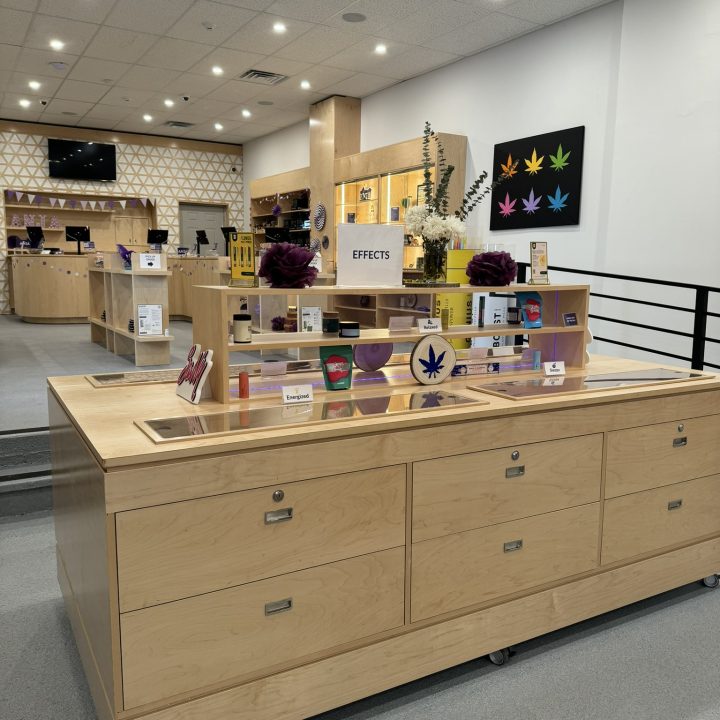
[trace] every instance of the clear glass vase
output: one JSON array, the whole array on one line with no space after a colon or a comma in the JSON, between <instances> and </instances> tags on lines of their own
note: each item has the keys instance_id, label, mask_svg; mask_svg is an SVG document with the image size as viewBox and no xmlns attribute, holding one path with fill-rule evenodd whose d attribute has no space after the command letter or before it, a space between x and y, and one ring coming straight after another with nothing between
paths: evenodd
<instances>
[{"instance_id":1,"label":"clear glass vase","mask_svg":"<svg viewBox=\"0 0 720 720\"><path fill-rule=\"evenodd\" d=\"M429 283L441 283L446 281L447 244L447 240L433 240L423 239L424 260L423 263L423 281Z\"/></svg>"}]
</instances>

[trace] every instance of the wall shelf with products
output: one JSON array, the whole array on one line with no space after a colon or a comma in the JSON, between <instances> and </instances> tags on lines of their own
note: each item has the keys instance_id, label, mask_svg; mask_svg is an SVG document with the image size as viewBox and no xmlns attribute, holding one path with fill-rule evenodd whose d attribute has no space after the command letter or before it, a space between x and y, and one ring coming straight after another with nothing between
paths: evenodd
<instances>
[{"instance_id":1,"label":"wall shelf with products","mask_svg":"<svg viewBox=\"0 0 720 720\"><path fill-rule=\"evenodd\" d=\"M133 358L136 366L165 365L170 362L170 343L174 338L166 333L169 327L168 278L171 274L167 269L167 256L161 254L161 268L149 270L140 269L138 252L132 254L132 269L124 269L123 261L117 253L102 253L104 266L96 266L96 256L88 258L88 268L90 292L89 313L91 340L117 355ZM159 334L142 334L141 322L143 313L141 305L156 310Z\"/></svg>"}]
</instances>

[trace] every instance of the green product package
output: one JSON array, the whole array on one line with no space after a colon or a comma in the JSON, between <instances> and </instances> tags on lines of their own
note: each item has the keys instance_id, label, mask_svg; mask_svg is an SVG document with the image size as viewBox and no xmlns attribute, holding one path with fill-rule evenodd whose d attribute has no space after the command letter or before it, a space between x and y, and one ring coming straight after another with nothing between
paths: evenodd
<instances>
[{"instance_id":1,"label":"green product package","mask_svg":"<svg viewBox=\"0 0 720 720\"><path fill-rule=\"evenodd\" d=\"M351 388L353 357L352 346L348 345L341 346L319 347L320 358L325 384L327 390L345 390Z\"/></svg>"}]
</instances>

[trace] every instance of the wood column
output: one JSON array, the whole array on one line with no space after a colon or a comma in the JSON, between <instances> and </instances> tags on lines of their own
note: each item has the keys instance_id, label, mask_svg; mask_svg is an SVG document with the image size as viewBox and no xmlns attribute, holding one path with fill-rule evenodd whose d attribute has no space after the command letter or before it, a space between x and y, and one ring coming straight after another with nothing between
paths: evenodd
<instances>
[{"instance_id":1,"label":"wood column","mask_svg":"<svg viewBox=\"0 0 720 720\"><path fill-rule=\"evenodd\" d=\"M321 202L326 208L326 223L322 231L312 230L311 237L329 238L328 248L321 251L324 271L335 271L335 233L334 164L336 158L360 152L360 100L356 98L334 96L310 107L309 151L310 161L310 189L311 211Z\"/></svg>"}]
</instances>

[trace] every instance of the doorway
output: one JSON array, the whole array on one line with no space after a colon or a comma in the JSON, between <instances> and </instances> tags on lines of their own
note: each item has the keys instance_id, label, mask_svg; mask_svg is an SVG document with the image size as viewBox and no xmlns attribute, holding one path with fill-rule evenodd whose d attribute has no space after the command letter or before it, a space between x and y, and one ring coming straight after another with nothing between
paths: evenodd
<instances>
[{"instance_id":1,"label":"doorway","mask_svg":"<svg viewBox=\"0 0 720 720\"><path fill-rule=\"evenodd\" d=\"M226 206L180 203L179 208L180 230L180 245L187 248L192 252L196 247L196 231L203 230L207 233L209 244L200 246L200 254L206 256L212 254L225 255L225 241L221 229L226 223Z\"/></svg>"}]
</instances>

